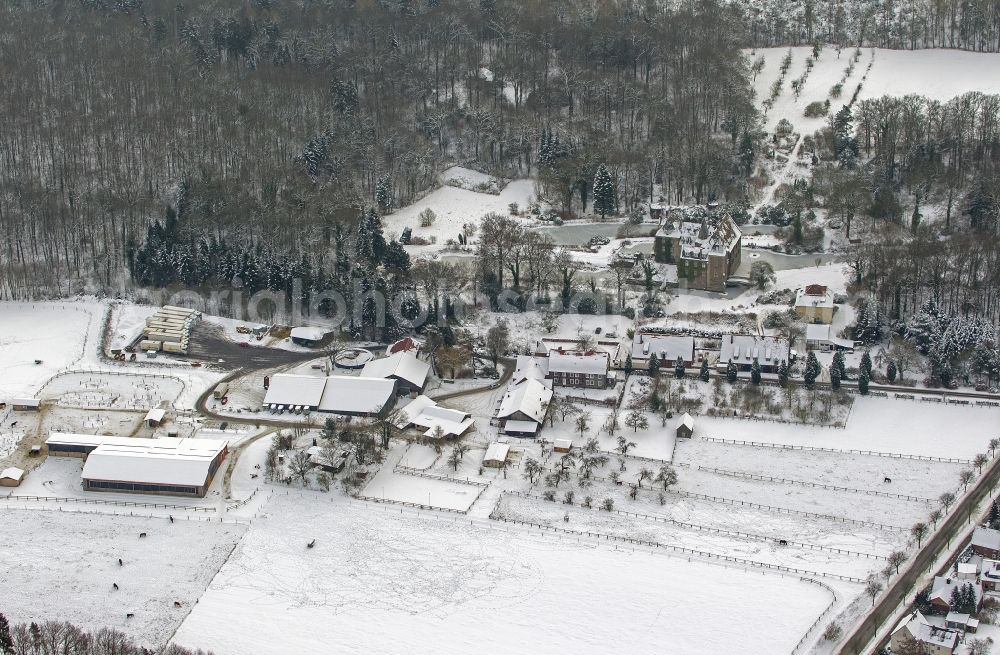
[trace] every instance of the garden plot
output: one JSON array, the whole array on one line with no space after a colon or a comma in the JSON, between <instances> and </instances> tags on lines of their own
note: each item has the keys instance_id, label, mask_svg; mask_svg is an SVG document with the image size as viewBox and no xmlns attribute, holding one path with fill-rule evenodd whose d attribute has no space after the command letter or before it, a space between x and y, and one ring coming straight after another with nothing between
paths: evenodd
<instances>
[{"instance_id":1,"label":"garden plot","mask_svg":"<svg viewBox=\"0 0 1000 655\"><path fill-rule=\"evenodd\" d=\"M482 485L461 483L419 476L393 472L393 466L387 461L362 491L362 496L391 502L430 506L464 512L469 509L483 489Z\"/></svg>"},{"instance_id":2,"label":"garden plot","mask_svg":"<svg viewBox=\"0 0 1000 655\"><path fill-rule=\"evenodd\" d=\"M137 373L133 374L91 373L67 373L55 377L46 384L42 393L43 399L56 399L60 408L104 409L144 411L160 406L162 402L175 403L184 389L184 383L176 378Z\"/></svg>"},{"instance_id":3,"label":"garden plot","mask_svg":"<svg viewBox=\"0 0 1000 655\"><path fill-rule=\"evenodd\" d=\"M789 450L717 443L695 438L690 440L682 439L678 443L674 461L694 468L701 466L811 482L821 484L936 499L944 491L955 491L960 471L966 468L963 464L818 451ZM888 476L892 483L884 482Z\"/></svg>"},{"instance_id":4,"label":"garden plot","mask_svg":"<svg viewBox=\"0 0 1000 655\"><path fill-rule=\"evenodd\" d=\"M1000 436L1000 409L888 398L858 397L846 426L843 430L788 424L703 417L697 419L696 435L720 438L807 446L965 459L971 460L976 454L986 451L990 439Z\"/></svg>"},{"instance_id":5,"label":"garden plot","mask_svg":"<svg viewBox=\"0 0 1000 655\"><path fill-rule=\"evenodd\" d=\"M423 470L430 468L437 460L440 456L436 450L430 446L418 444L411 444L407 448L400 460L398 465Z\"/></svg>"},{"instance_id":6,"label":"garden plot","mask_svg":"<svg viewBox=\"0 0 1000 655\"><path fill-rule=\"evenodd\" d=\"M690 549L725 557L732 557L774 566L784 566L814 573L863 579L873 570L884 565L884 561L860 554L839 553L832 550L813 549L793 543L781 546L776 538L758 540L734 535L719 534L653 519L633 516L561 503L507 495L502 499L499 515L504 518L547 525L574 531L595 533L651 542L670 547Z\"/></svg>"},{"instance_id":7,"label":"garden plot","mask_svg":"<svg viewBox=\"0 0 1000 655\"><path fill-rule=\"evenodd\" d=\"M0 522L4 527L4 548L0 550L0 565L6 597L3 611L12 622L51 620L66 621L91 629L113 627L156 649L162 647L204 591L246 528L238 525L135 517L130 516L13 509L0 509Z\"/></svg>"},{"instance_id":8,"label":"garden plot","mask_svg":"<svg viewBox=\"0 0 1000 655\"><path fill-rule=\"evenodd\" d=\"M177 644L210 649L218 655L240 655L253 652L338 652L397 653L425 643L440 653L512 651L595 653L641 651L658 642L679 653L739 652L755 655L789 652L832 599L828 589L795 578L752 572L638 550L632 551L481 522L448 517L414 516L407 510L343 503L332 509L328 499L274 497L266 518L258 519L174 637ZM273 630L273 617L281 616L282 630ZM317 537L316 547L304 548L311 534Z\"/></svg>"}]
</instances>

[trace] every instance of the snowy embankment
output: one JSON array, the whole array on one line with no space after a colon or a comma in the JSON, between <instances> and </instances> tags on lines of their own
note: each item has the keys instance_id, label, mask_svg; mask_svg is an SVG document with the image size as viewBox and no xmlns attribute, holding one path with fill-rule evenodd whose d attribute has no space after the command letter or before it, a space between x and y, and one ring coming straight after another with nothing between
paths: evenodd
<instances>
[{"instance_id":1,"label":"snowy embankment","mask_svg":"<svg viewBox=\"0 0 1000 655\"><path fill-rule=\"evenodd\" d=\"M333 497L307 496L273 498L267 517L256 522L176 635L175 643L209 649L220 655L236 655L251 652L338 652L396 653L419 643L438 652L500 652L525 648L537 652L602 653L640 651L655 643L668 644L671 652L708 653L738 651L752 655L788 652L832 599L826 589L794 578L746 571L598 544L458 518L417 515L394 508L378 511ZM271 628L275 616L281 616L282 631ZM317 536L316 548L306 550L305 542Z\"/></svg>"}]
</instances>

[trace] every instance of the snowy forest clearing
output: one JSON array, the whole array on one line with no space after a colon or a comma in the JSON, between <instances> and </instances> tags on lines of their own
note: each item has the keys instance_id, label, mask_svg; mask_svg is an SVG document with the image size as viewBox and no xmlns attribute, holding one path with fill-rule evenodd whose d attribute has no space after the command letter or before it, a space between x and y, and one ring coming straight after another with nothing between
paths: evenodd
<instances>
[{"instance_id":1,"label":"snowy forest clearing","mask_svg":"<svg viewBox=\"0 0 1000 655\"><path fill-rule=\"evenodd\" d=\"M238 525L137 517L38 510L0 509L0 522L4 527L4 548L0 550L0 570L4 571L4 589L17 603L5 603L4 611L11 621L58 620L92 628L114 627L149 645L162 647L201 595L246 528Z\"/></svg>"},{"instance_id":2,"label":"snowy forest clearing","mask_svg":"<svg viewBox=\"0 0 1000 655\"><path fill-rule=\"evenodd\" d=\"M440 652L497 652L530 644L533 650L594 653L638 651L652 643L668 644L676 652L723 652L737 642L746 654L788 652L831 600L830 592L794 578L739 570L637 550L623 549L512 528L474 523L460 517L415 516L408 510L348 504L340 498L283 496L273 499L266 518L256 522L178 632L174 642L212 649L218 655L237 655L258 651L316 652L346 648L374 653L400 652L408 644L431 644ZM269 629L269 617L282 616L282 631ZM307 550L304 543L316 535L316 548Z\"/></svg>"},{"instance_id":3,"label":"snowy forest clearing","mask_svg":"<svg viewBox=\"0 0 1000 655\"><path fill-rule=\"evenodd\" d=\"M934 49L916 51L875 48L864 48L851 74L844 82L840 98L830 98L830 89L842 79L854 55L854 49L845 47L838 58L836 48L828 46L822 50L796 99L790 84L806 72L806 59L811 55L812 47L768 48L746 52L751 62L763 55L765 61L763 71L756 76L753 85L758 103L770 98L772 85L779 78L782 59L791 51L792 63L785 77L781 93L766 117L765 129L772 131L781 118L788 119L799 133L809 134L825 125L828 117L806 118L803 113L809 103L831 99L831 115L849 101L858 84L863 84L857 100L880 97L884 95L903 96L910 94L924 95L936 100L944 101L971 91L1000 93L1000 54ZM873 66L863 81L869 61Z\"/></svg>"}]
</instances>

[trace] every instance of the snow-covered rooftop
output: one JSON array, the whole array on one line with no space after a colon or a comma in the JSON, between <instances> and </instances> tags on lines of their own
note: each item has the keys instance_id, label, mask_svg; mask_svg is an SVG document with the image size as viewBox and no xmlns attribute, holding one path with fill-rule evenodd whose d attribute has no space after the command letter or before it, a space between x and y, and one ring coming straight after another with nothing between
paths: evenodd
<instances>
[{"instance_id":1,"label":"snow-covered rooftop","mask_svg":"<svg viewBox=\"0 0 1000 655\"><path fill-rule=\"evenodd\" d=\"M537 380L527 379L510 386L502 401L497 416L501 418L507 418L515 414L520 413L540 424L544 419L546 410L553 394L552 390Z\"/></svg>"},{"instance_id":2,"label":"snow-covered rooftop","mask_svg":"<svg viewBox=\"0 0 1000 655\"><path fill-rule=\"evenodd\" d=\"M8 479L19 483L23 478L25 471L17 467L9 467L0 471L0 479Z\"/></svg>"},{"instance_id":3,"label":"snow-covered rooftop","mask_svg":"<svg viewBox=\"0 0 1000 655\"><path fill-rule=\"evenodd\" d=\"M550 373L565 373L591 375L606 375L609 367L609 355L605 352L584 354L580 353L561 353L557 351L551 351L548 357L548 369Z\"/></svg>"},{"instance_id":4,"label":"snow-covered rooftop","mask_svg":"<svg viewBox=\"0 0 1000 655\"><path fill-rule=\"evenodd\" d=\"M509 453L510 447L508 444L497 442L493 442L488 447L484 456L483 461L484 463L491 462L505 462Z\"/></svg>"},{"instance_id":5,"label":"snow-covered rooftop","mask_svg":"<svg viewBox=\"0 0 1000 655\"><path fill-rule=\"evenodd\" d=\"M425 436L432 436L437 427L441 427L444 436L459 436L473 426L474 422L470 414L458 410L442 407L425 395L419 395L399 410L401 417L396 423L397 427L404 428L410 425L415 425L426 429Z\"/></svg>"},{"instance_id":6,"label":"snow-covered rooftop","mask_svg":"<svg viewBox=\"0 0 1000 655\"><path fill-rule=\"evenodd\" d=\"M515 385L527 379L532 379L538 381L547 386L551 386L551 382L546 381L548 370L548 359L529 355L518 355L516 361L515 370L512 376L511 385Z\"/></svg>"},{"instance_id":7,"label":"snow-covered rooftop","mask_svg":"<svg viewBox=\"0 0 1000 655\"><path fill-rule=\"evenodd\" d=\"M677 239L680 244L681 257L689 259L707 259L709 255L724 255L736 247L743 233L727 212L716 216L700 208L691 208L699 211L699 215L689 215L679 210L670 214L657 235Z\"/></svg>"},{"instance_id":8,"label":"snow-covered rooftop","mask_svg":"<svg viewBox=\"0 0 1000 655\"><path fill-rule=\"evenodd\" d=\"M279 374L271 377L263 403L265 405L284 405L291 406L318 407L323 396L326 383L326 378L301 375Z\"/></svg>"},{"instance_id":9,"label":"snow-covered rooftop","mask_svg":"<svg viewBox=\"0 0 1000 655\"><path fill-rule=\"evenodd\" d=\"M669 363L675 361L679 355L686 362L692 361L694 357L695 339L691 336L666 335L646 332L637 332L634 336L631 348L631 358L636 359L646 359L653 355L665 360Z\"/></svg>"},{"instance_id":10,"label":"snow-covered rooftop","mask_svg":"<svg viewBox=\"0 0 1000 655\"><path fill-rule=\"evenodd\" d=\"M834 305L834 296L833 291L822 285L814 284L798 290L796 294L795 307L832 308Z\"/></svg>"},{"instance_id":11,"label":"snow-covered rooftop","mask_svg":"<svg viewBox=\"0 0 1000 655\"><path fill-rule=\"evenodd\" d=\"M397 382L392 379L346 376L315 377L303 375L278 374L271 377L270 385L263 402L263 406L303 407L325 412L357 414L362 413L377 413L389 403L395 393Z\"/></svg>"},{"instance_id":12,"label":"snow-covered rooftop","mask_svg":"<svg viewBox=\"0 0 1000 655\"><path fill-rule=\"evenodd\" d=\"M291 330L290 335L291 339L296 339L308 341L322 341L327 332L323 328L304 326L302 327L296 327Z\"/></svg>"},{"instance_id":13,"label":"snow-covered rooftop","mask_svg":"<svg viewBox=\"0 0 1000 655\"><path fill-rule=\"evenodd\" d=\"M351 414L374 414L379 412L390 403L396 392L396 381L391 379L345 376L331 376L325 379L325 386L317 410L325 412Z\"/></svg>"},{"instance_id":14,"label":"snow-covered rooftop","mask_svg":"<svg viewBox=\"0 0 1000 655\"><path fill-rule=\"evenodd\" d=\"M425 385L430 369L428 364L418 359L414 352L408 350L404 350L380 359L373 360L367 363L362 370L362 376L376 378L386 378L393 377L403 380L421 388Z\"/></svg>"},{"instance_id":15,"label":"snow-covered rooftop","mask_svg":"<svg viewBox=\"0 0 1000 655\"><path fill-rule=\"evenodd\" d=\"M138 483L168 485L202 486L209 476L211 464L227 445L225 440L163 438L144 439L107 439L90 453L84 465L82 477L88 480L120 481Z\"/></svg>"},{"instance_id":16,"label":"snow-covered rooftop","mask_svg":"<svg viewBox=\"0 0 1000 655\"><path fill-rule=\"evenodd\" d=\"M166 410L161 408L154 408L149 410L145 417L144 421L162 422L166 414Z\"/></svg>"},{"instance_id":17,"label":"snow-covered rooftop","mask_svg":"<svg viewBox=\"0 0 1000 655\"><path fill-rule=\"evenodd\" d=\"M751 365L755 359L762 365L776 365L783 361L787 361L789 357L789 344L787 340L777 337L764 337L749 335L724 335L722 339L719 366L725 366L729 361L741 365Z\"/></svg>"}]
</instances>

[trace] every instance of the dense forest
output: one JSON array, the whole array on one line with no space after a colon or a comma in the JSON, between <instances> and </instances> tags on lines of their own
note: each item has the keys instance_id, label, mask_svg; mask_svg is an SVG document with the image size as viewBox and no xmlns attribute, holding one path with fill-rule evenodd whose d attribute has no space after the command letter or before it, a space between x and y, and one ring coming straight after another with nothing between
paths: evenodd
<instances>
[{"instance_id":1,"label":"dense forest","mask_svg":"<svg viewBox=\"0 0 1000 655\"><path fill-rule=\"evenodd\" d=\"M427 190L445 163L461 162L508 177L540 172L546 190L568 214L585 205L596 168L604 162L617 180L619 210L650 199L652 182L662 183L674 202L743 197L754 154L756 118L746 61L739 51L745 40L740 12L709 0L669 8L659 3L483 0L310 1L216 0L194 3L164 3L135 0L24 0L0 5L0 55L5 63L5 92L0 100L0 226L6 238L0 252L1 293L8 297L46 290L63 294L79 290L84 279L110 290L121 282L122 265L169 203L177 214L176 236L181 240L210 239L310 260L317 267L334 254L336 224L351 233L365 207L376 205L384 213ZM557 146L543 171L536 170L543 137Z\"/></svg>"},{"instance_id":2,"label":"dense forest","mask_svg":"<svg viewBox=\"0 0 1000 655\"><path fill-rule=\"evenodd\" d=\"M956 48L975 51L1000 52L1000 5L993 0L803 0L799 2L784 0L728 0L729 4L738 10L745 20L749 43L755 47L811 44L815 42L903 49L928 48Z\"/></svg>"}]
</instances>

